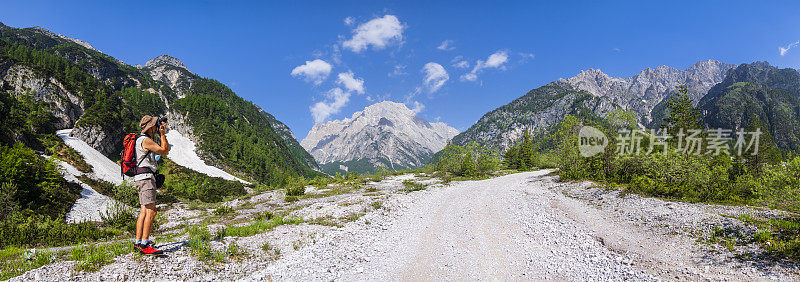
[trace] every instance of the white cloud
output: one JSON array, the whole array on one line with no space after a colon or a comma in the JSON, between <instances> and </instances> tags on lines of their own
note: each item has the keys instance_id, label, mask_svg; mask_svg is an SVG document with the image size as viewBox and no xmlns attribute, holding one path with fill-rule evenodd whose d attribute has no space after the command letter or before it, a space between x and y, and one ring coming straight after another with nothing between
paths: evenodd
<instances>
[{"instance_id":1,"label":"white cloud","mask_svg":"<svg viewBox=\"0 0 800 282\"><path fill-rule=\"evenodd\" d=\"M461 76L461 80L474 81L478 80L477 79L477 75L472 73L468 73Z\"/></svg>"},{"instance_id":2,"label":"white cloud","mask_svg":"<svg viewBox=\"0 0 800 282\"><path fill-rule=\"evenodd\" d=\"M499 51L492 54L488 57L486 61L478 60L470 73L465 74L461 76L461 80L472 81L476 81L478 77L477 75L484 69L493 68L505 70L504 64L508 61L508 55L506 51Z\"/></svg>"},{"instance_id":3,"label":"white cloud","mask_svg":"<svg viewBox=\"0 0 800 282\"><path fill-rule=\"evenodd\" d=\"M393 71L388 74L389 77L394 77L404 75L408 74L405 71L406 66L404 65L399 64L394 66Z\"/></svg>"},{"instance_id":4,"label":"white cloud","mask_svg":"<svg viewBox=\"0 0 800 282\"><path fill-rule=\"evenodd\" d=\"M522 61L523 63L529 61L527 60L531 60L535 59L535 55L533 53L529 53L521 52L518 54L522 57Z\"/></svg>"},{"instance_id":5,"label":"white cloud","mask_svg":"<svg viewBox=\"0 0 800 282\"><path fill-rule=\"evenodd\" d=\"M364 86L364 80L359 78L355 78L353 71L349 71L345 73L339 73L338 76L337 83L342 85L349 91L355 92L359 94L364 94L365 91Z\"/></svg>"},{"instance_id":6,"label":"white cloud","mask_svg":"<svg viewBox=\"0 0 800 282\"><path fill-rule=\"evenodd\" d=\"M353 24L355 21L353 17L346 17L344 20L345 25L349 26Z\"/></svg>"},{"instance_id":7,"label":"white cloud","mask_svg":"<svg viewBox=\"0 0 800 282\"><path fill-rule=\"evenodd\" d=\"M317 85L321 84L329 75L331 73L332 67L330 64L320 59L317 59L313 61L308 61L303 65L297 66L292 70L291 75L296 77L300 76L304 77L304 81L312 82Z\"/></svg>"},{"instance_id":8,"label":"white cloud","mask_svg":"<svg viewBox=\"0 0 800 282\"><path fill-rule=\"evenodd\" d=\"M799 44L800 44L800 41L795 41L797 42L794 42L785 47L780 47L779 45L779 52L781 56L783 56L791 49L795 47Z\"/></svg>"},{"instance_id":9,"label":"white cloud","mask_svg":"<svg viewBox=\"0 0 800 282\"><path fill-rule=\"evenodd\" d=\"M354 52L358 53L366 49L372 44L374 50L382 49L393 42L402 40L403 36L402 34L404 27L396 16L392 15L385 15L384 17L376 18L360 25L353 30L354 36L350 39L342 43L343 47L347 48Z\"/></svg>"},{"instance_id":10,"label":"white cloud","mask_svg":"<svg viewBox=\"0 0 800 282\"><path fill-rule=\"evenodd\" d=\"M611 49L613 50L611 51L617 52L621 52L621 49L617 47L615 47Z\"/></svg>"},{"instance_id":11,"label":"white cloud","mask_svg":"<svg viewBox=\"0 0 800 282\"><path fill-rule=\"evenodd\" d=\"M453 67L464 69L469 67L470 65L470 63L462 58L464 57L459 55L452 59L451 62Z\"/></svg>"},{"instance_id":12,"label":"white cloud","mask_svg":"<svg viewBox=\"0 0 800 282\"><path fill-rule=\"evenodd\" d=\"M425 67L421 70L425 73L424 84L427 89L429 93L433 93L440 89L445 83L445 82L449 80L449 76L445 69L439 64L434 62L430 62L423 66Z\"/></svg>"},{"instance_id":13,"label":"white cloud","mask_svg":"<svg viewBox=\"0 0 800 282\"><path fill-rule=\"evenodd\" d=\"M507 53L504 51L500 51L490 55L486 62L485 62L481 68L503 68L503 64L507 62L508 58ZM477 63L477 65L481 65L481 63ZM480 62L482 61L477 61Z\"/></svg>"},{"instance_id":14,"label":"white cloud","mask_svg":"<svg viewBox=\"0 0 800 282\"><path fill-rule=\"evenodd\" d=\"M436 48L440 50L447 51L453 50L456 48L450 45L454 44L452 40L445 40Z\"/></svg>"},{"instance_id":15,"label":"white cloud","mask_svg":"<svg viewBox=\"0 0 800 282\"><path fill-rule=\"evenodd\" d=\"M419 114L421 112L425 109L425 105L417 101L414 101L413 105L411 109L415 114Z\"/></svg>"},{"instance_id":16,"label":"white cloud","mask_svg":"<svg viewBox=\"0 0 800 282\"><path fill-rule=\"evenodd\" d=\"M318 102L313 105L309 107L311 113L316 123L321 123L328 119L330 115L338 113L349 101L350 93L344 91L340 88L337 87L332 89L326 93L326 101L322 102Z\"/></svg>"}]
</instances>

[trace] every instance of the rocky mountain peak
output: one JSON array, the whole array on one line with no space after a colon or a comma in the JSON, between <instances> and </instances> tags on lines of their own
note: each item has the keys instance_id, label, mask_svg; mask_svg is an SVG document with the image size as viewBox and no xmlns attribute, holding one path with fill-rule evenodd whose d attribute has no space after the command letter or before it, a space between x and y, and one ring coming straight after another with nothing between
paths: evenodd
<instances>
[{"instance_id":1,"label":"rocky mountain peak","mask_svg":"<svg viewBox=\"0 0 800 282\"><path fill-rule=\"evenodd\" d=\"M185 97L188 93L190 88L197 77L189 71L187 67L178 59L168 55L162 55L146 62L144 70L148 72L153 79L161 81L165 83L176 92L179 98Z\"/></svg>"},{"instance_id":2,"label":"rocky mountain peak","mask_svg":"<svg viewBox=\"0 0 800 282\"><path fill-rule=\"evenodd\" d=\"M159 56L146 62L145 67L150 68L154 68L161 65L168 65L176 67L185 69L185 70L189 71L183 62L178 59L168 55L164 54L164 55Z\"/></svg>"},{"instance_id":3,"label":"rocky mountain peak","mask_svg":"<svg viewBox=\"0 0 800 282\"><path fill-rule=\"evenodd\" d=\"M44 35L51 37L51 38L68 40L88 49L95 50L93 51L101 52L88 43L79 39L71 38L61 34L57 34L51 31L46 29L39 26L38 26L31 28L34 30ZM121 61L117 60L117 61L121 63ZM1 27L3 25L1 24L0 24Z\"/></svg>"},{"instance_id":4,"label":"rocky mountain peak","mask_svg":"<svg viewBox=\"0 0 800 282\"><path fill-rule=\"evenodd\" d=\"M384 101L369 106L365 108L363 112L367 115L382 116L412 115L416 114L411 110L404 104L390 101Z\"/></svg>"},{"instance_id":5,"label":"rocky mountain peak","mask_svg":"<svg viewBox=\"0 0 800 282\"><path fill-rule=\"evenodd\" d=\"M349 171L374 171L381 167L393 169L416 167L423 165L434 153L442 149L451 138L457 134L457 130L442 123L430 123L419 117L403 103L385 101L371 105L347 118L316 124L300 144L319 162L325 172L334 173L340 170L340 165L351 166Z\"/></svg>"},{"instance_id":6,"label":"rocky mountain peak","mask_svg":"<svg viewBox=\"0 0 800 282\"><path fill-rule=\"evenodd\" d=\"M612 77L598 70L590 69L582 71L576 76L566 79L559 79L559 82L568 84L578 90L582 90L598 97L604 97L625 109L634 110L643 124L648 124L654 120L652 111L661 101L675 91L679 85L684 85L690 90L691 98L696 102L714 85L722 81L727 71L736 65L722 63L714 60L698 61L685 70L678 69L663 65L652 68L647 68L630 77Z\"/></svg>"}]
</instances>

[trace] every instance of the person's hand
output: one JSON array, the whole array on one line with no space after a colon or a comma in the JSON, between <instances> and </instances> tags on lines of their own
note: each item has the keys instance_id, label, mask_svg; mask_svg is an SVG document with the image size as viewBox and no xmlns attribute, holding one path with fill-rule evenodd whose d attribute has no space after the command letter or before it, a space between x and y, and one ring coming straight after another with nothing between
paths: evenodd
<instances>
[{"instance_id":1,"label":"person's hand","mask_svg":"<svg viewBox=\"0 0 800 282\"><path fill-rule=\"evenodd\" d=\"M166 123L162 123L159 127L159 133L161 134L165 134L166 132Z\"/></svg>"}]
</instances>

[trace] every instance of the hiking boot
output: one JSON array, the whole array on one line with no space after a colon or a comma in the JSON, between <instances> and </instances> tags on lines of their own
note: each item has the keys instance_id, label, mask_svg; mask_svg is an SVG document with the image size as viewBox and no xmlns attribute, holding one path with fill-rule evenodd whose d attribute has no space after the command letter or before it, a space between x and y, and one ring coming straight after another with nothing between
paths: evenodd
<instances>
[{"instance_id":1,"label":"hiking boot","mask_svg":"<svg viewBox=\"0 0 800 282\"><path fill-rule=\"evenodd\" d=\"M155 249L153 245L149 244L145 245L141 245L141 249L140 250L142 254L149 255L158 255L163 254L163 251L161 250Z\"/></svg>"},{"instance_id":2,"label":"hiking boot","mask_svg":"<svg viewBox=\"0 0 800 282\"><path fill-rule=\"evenodd\" d=\"M133 245L136 251L137 251L143 254L142 249L146 247L145 246L144 244L135 243L134 241Z\"/></svg>"}]
</instances>

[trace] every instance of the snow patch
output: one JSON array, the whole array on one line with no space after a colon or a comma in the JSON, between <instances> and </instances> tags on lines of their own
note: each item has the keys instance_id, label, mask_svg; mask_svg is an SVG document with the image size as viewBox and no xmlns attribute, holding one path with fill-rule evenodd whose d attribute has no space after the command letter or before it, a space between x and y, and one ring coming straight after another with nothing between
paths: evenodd
<instances>
[{"instance_id":1,"label":"snow patch","mask_svg":"<svg viewBox=\"0 0 800 282\"><path fill-rule=\"evenodd\" d=\"M95 178L109 182L115 185L120 185L123 181L120 170L120 166L82 140L70 136L72 129L64 129L56 132L56 135L60 137L68 146L74 149L83 156L84 160L93 167L93 173Z\"/></svg>"},{"instance_id":2,"label":"snow patch","mask_svg":"<svg viewBox=\"0 0 800 282\"><path fill-rule=\"evenodd\" d=\"M98 222L102 220L101 215L105 213L116 203L122 205L122 204L106 196L99 193L91 187L78 179L77 176L84 175L78 169L71 165L55 158L51 158L61 166L61 171L66 181L79 184L83 188L81 192L81 198L78 199L66 215L66 221L69 223L77 223L89 221Z\"/></svg>"},{"instance_id":3,"label":"snow patch","mask_svg":"<svg viewBox=\"0 0 800 282\"><path fill-rule=\"evenodd\" d=\"M246 184L252 184L239 178L238 178L216 167L207 165L196 153L196 147L195 143L175 130L171 130L166 135L171 148L168 158L177 164L212 177L219 177L227 180L236 181Z\"/></svg>"}]
</instances>

